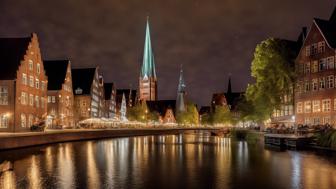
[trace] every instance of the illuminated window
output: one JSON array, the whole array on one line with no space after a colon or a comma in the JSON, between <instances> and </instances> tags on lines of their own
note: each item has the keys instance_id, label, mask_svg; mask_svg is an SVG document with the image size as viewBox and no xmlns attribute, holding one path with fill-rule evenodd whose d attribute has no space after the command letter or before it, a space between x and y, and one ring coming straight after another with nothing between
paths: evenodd
<instances>
[{"instance_id":1,"label":"illuminated window","mask_svg":"<svg viewBox=\"0 0 336 189\"><path fill-rule=\"evenodd\" d=\"M38 62L36 69L37 73L40 74L40 64Z\"/></svg>"},{"instance_id":2,"label":"illuminated window","mask_svg":"<svg viewBox=\"0 0 336 189\"><path fill-rule=\"evenodd\" d=\"M313 61L312 66L312 73L314 73L318 72L318 61Z\"/></svg>"},{"instance_id":3,"label":"illuminated window","mask_svg":"<svg viewBox=\"0 0 336 189\"><path fill-rule=\"evenodd\" d=\"M35 83L36 87L36 89L39 89L40 85L39 79L36 79Z\"/></svg>"},{"instance_id":4,"label":"illuminated window","mask_svg":"<svg viewBox=\"0 0 336 189\"><path fill-rule=\"evenodd\" d=\"M34 78L35 77L31 76L29 78L29 83L30 87L34 87Z\"/></svg>"},{"instance_id":5,"label":"illuminated window","mask_svg":"<svg viewBox=\"0 0 336 189\"><path fill-rule=\"evenodd\" d=\"M21 92L21 103L22 105L26 105L28 102L28 96L26 92Z\"/></svg>"},{"instance_id":6,"label":"illuminated window","mask_svg":"<svg viewBox=\"0 0 336 189\"><path fill-rule=\"evenodd\" d=\"M27 85L27 75L23 73L22 76L22 83L23 85Z\"/></svg>"},{"instance_id":7,"label":"illuminated window","mask_svg":"<svg viewBox=\"0 0 336 189\"><path fill-rule=\"evenodd\" d=\"M313 103L313 112L320 112L320 101L318 100L314 100Z\"/></svg>"},{"instance_id":8,"label":"illuminated window","mask_svg":"<svg viewBox=\"0 0 336 189\"><path fill-rule=\"evenodd\" d=\"M9 122L9 115L7 114L1 114L0 117L0 128L8 128Z\"/></svg>"},{"instance_id":9,"label":"illuminated window","mask_svg":"<svg viewBox=\"0 0 336 189\"><path fill-rule=\"evenodd\" d=\"M8 87L6 86L0 86L0 105L8 105Z\"/></svg>"},{"instance_id":10,"label":"illuminated window","mask_svg":"<svg viewBox=\"0 0 336 189\"><path fill-rule=\"evenodd\" d=\"M33 115L31 114L29 114L28 119L28 127L31 127L33 124Z\"/></svg>"},{"instance_id":11,"label":"illuminated window","mask_svg":"<svg viewBox=\"0 0 336 189\"><path fill-rule=\"evenodd\" d=\"M31 93L29 96L29 105L32 106L34 105L34 97Z\"/></svg>"},{"instance_id":12,"label":"illuminated window","mask_svg":"<svg viewBox=\"0 0 336 189\"><path fill-rule=\"evenodd\" d=\"M329 99L323 99L322 102L322 111L325 112L329 112L331 108L331 100Z\"/></svg>"},{"instance_id":13,"label":"illuminated window","mask_svg":"<svg viewBox=\"0 0 336 189\"><path fill-rule=\"evenodd\" d=\"M305 69L304 73L306 74L310 73L310 62L306 62L305 65Z\"/></svg>"},{"instance_id":14,"label":"illuminated window","mask_svg":"<svg viewBox=\"0 0 336 189\"><path fill-rule=\"evenodd\" d=\"M33 70L33 61L32 60L28 60L29 66L29 70Z\"/></svg>"},{"instance_id":15,"label":"illuminated window","mask_svg":"<svg viewBox=\"0 0 336 189\"><path fill-rule=\"evenodd\" d=\"M311 54L313 54L313 55L318 53L318 45L319 44L315 43L311 45Z\"/></svg>"},{"instance_id":16,"label":"illuminated window","mask_svg":"<svg viewBox=\"0 0 336 189\"><path fill-rule=\"evenodd\" d=\"M313 91L317 91L318 89L318 79L316 78L314 79L312 79L312 89Z\"/></svg>"},{"instance_id":17,"label":"illuminated window","mask_svg":"<svg viewBox=\"0 0 336 189\"><path fill-rule=\"evenodd\" d=\"M319 69L320 71L327 70L328 67L327 60L326 58L323 58L319 60Z\"/></svg>"},{"instance_id":18,"label":"illuminated window","mask_svg":"<svg viewBox=\"0 0 336 189\"><path fill-rule=\"evenodd\" d=\"M334 57L332 56L330 57L328 57L327 60L328 69L334 69Z\"/></svg>"},{"instance_id":19,"label":"illuminated window","mask_svg":"<svg viewBox=\"0 0 336 189\"><path fill-rule=\"evenodd\" d=\"M21 127L26 127L26 115L22 113L21 116Z\"/></svg>"},{"instance_id":20,"label":"illuminated window","mask_svg":"<svg viewBox=\"0 0 336 189\"><path fill-rule=\"evenodd\" d=\"M305 101L304 105L305 113L310 113L311 111L311 101Z\"/></svg>"}]
</instances>

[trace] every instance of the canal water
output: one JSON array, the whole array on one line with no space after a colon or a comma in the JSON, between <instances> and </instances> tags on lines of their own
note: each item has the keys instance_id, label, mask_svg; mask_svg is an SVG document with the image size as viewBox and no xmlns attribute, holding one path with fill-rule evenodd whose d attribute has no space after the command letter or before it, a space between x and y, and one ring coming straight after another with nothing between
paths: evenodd
<instances>
[{"instance_id":1,"label":"canal water","mask_svg":"<svg viewBox=\"0 0 336 189\"><path fill-rule=\"evenodd\" d=\"M139 188L150 189L171 188L175 189L192 188L200 188L209 189L214 188L227 189L234 188L285 189L299 188L306 189L336 189L336 154L307 151L282 151L277 149L265 148L262 142L249 143L242 141L234 141L228 138L215 137L204 134L174 135L119 138L93 141L73 142L0 152L0 162L9 161L14 170L0 173L0 188L30 188L34 189L43 188L90 188L94 189L103 188Z\"/></svg>"}]
</instances>

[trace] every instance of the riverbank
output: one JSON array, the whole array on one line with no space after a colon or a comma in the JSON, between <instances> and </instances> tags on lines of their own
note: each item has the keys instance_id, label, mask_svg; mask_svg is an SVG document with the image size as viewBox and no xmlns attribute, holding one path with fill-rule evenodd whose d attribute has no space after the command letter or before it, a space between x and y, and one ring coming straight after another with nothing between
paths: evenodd
<instances>
[{"instance_id":1,"label":"riverbank","mask_svg":"<svg viewBox=\"0 0 336 189\"><path fill-rule=\"evenodd\" d=\"M5 150L19 148L48 144L65 142L85 140L101 139L105 138L124 137L140 136L151 135L174 134L178 134L195 130L200 130L217 131L222 128L130 128L126 129L102 129L100 130L96 129L62 130L48 130L45 132L37 132L15 133L0 133L0 150Z\"/></svg>"}]
</instances>

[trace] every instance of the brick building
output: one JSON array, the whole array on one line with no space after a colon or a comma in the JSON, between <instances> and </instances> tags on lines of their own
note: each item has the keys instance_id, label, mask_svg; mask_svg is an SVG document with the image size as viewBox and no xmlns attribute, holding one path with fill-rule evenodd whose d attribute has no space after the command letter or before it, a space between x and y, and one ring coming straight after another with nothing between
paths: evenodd
<instances>
[{"instance_id":1,"label":"brick building","mask_svg":"<svg viewBox=\"0 0 336 189\"><path fill-rule=\"evenodd\" d=\"M104 83L105 101L105 116L103 117L110 118L115 118L116 116L116 92L115 85L112 83Z\"/></svg>"},{"instance_id":2,"label":"brick building","mask_svg":"<svg viewBox=\"0 0 336 189\"><path fill-rule=\"evenodd\" d=\"M105 109L104 96L104 90L102 77L99 73L99 69L98 67L92 68L72 69L72 83L75 102L74 101L75 107L75 120L78 121L91 118L99 118L103 117Z\"/></svg>"},{"instance_id":3,"label":"brick building","mask_svg":"<svg viewBox=\"0 0 336 189\"><path fill-rule=\"evenodd\" d=\"M12 132L29 131L31 126L35 123L40 122L45 120L47 112L47 105L46 101L47 93L47 77L46 77L40 51L37 34L33 34L29 37L21 38L0 38L0 63L1 67L0 72L0 131Z\"/></svg>"},{"instance_id":4,"label":"brick building","mask_svg":"<svg viewBox=\"0 0 336 189\"><path fill-rule=\"evenodd\" d=\"M44 61L44 66L48 80L48 114L46 123L49 128L62 127L74 127L75 124L74 119L74 98L72 86L71 65L70 60L50 60L48 61Z\"/></svg>"},{"instance_id":5,"label":"brick building","mask_svg":"<svg viewBox=\"0 0 336 189\"><path fill-rule=\"evenodd\" d=\"M303 45L296 60L296 70L298 77L295 90L295 99L296 121L297 124L306 124L310 125L327 124L335 125L336 117L336 99L335 76L335 68L336 32L336 12L334 12L329 20L314 19Z\"/></svg>"},{"instance_id":6,"label":"brick building","mask_svg":"<svg viewBox=\"0 0 336 189\"><path fill-rule=\"evenodd\" d=\"M160 118L159 118L161 123L176 123L175 115L176 111L176 100L158 100L156 101L146 101L146 104L150 112L157 113L159 114Z\"/></svg>"}]
</instances>

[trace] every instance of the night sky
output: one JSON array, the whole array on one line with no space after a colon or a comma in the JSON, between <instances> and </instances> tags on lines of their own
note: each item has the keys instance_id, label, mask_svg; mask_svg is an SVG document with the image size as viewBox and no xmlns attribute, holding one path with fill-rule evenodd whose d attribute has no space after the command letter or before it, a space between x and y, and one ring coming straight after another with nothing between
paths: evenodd
<instances>
[{"instance_id":1,"label":"night sky","mask_svg":"<svg viewBox=\"0 0 336 189\"><path fill-rule=\"evenodd\" d=\"M202 106L210 103L212 93L226 91L228 77L231 73L233 87L233 91L244 91L248 83L253 81L250 76L250 65L256 44L267 37L277 37L295 40L301 30L302 26L310 26L314 17L328 18L336 4L336 0L168 0L4 0L0 0L0 37L15 37L26 36L33 32L38 34L41 48L44 59L59 59L70 58L74 67L92 67L98 64L102 69L106 81L114 81L118 88L137 88L140 67L142 62L142 57L146 17L150 14L150 24L158 78L159 99L175 99L176 95L180 63L184 65L188 97Z\"/></svg>"}]
</instances>

